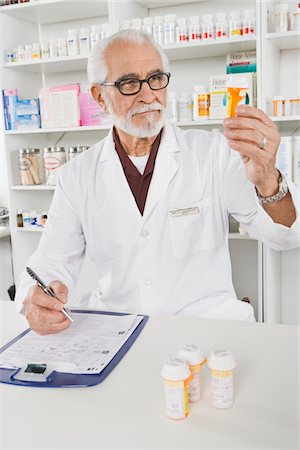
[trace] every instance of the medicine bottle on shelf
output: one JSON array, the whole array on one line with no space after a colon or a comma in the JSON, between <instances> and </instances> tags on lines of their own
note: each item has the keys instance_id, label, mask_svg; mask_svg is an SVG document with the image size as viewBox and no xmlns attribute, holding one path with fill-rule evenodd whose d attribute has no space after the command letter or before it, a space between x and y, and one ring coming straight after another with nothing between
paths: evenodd
<instances>
[{"instance_id":1,"label":"medicine bottle on shelf","mask_svg":"<svg viewBox=\"0 0 300 450\"><path fill-rule=\"evenodd\" d=\"M32 46L30 45L25 45L24 60L29 61L32 59ZM43 55L42 56L43 58Z\"/></svg>"},{"instance_id":2,"label":"medicine bottle on shelf","mask_svg":"<svg viewBox=\"0 0 300 450\"><path fill-rule=\"evenodd\" d=\"M167 111L167 117L170 122L177 122L178 120L177 102L176 93L172 91L170 91L168 92Z\"/></svg>"},{"instance_id":3,"label":"medicine bottle on shelf","mask_svg":"<svg viewBox=\"0 0 300 450\"><path fill-rule=\"evenodd\" d=\"M199 16L191 16L189 19L189 41L200 41L202 38L202 30Z\"/></svg>"},{"instance_id":4,"label":"medicine bottle on shelf","mask_svg":"<svg viewBox=\"0 0 300 450\"><path fill-rule=\"evenodd\" d=\"M242 24L241 17L239 11L231 11L229 17L229 36L230 38L235 37L240 37L242 34Z\"/></svg>"},{"instance_id":5,"label":"medicine bottle on shelf","mask_svg":"<svg viewBox=\"0 0 300 450\"><path fill-rule=\"evenodd\" d=\"M21 179L21 185L36 185L41 184L42 180L41 179L41 158L40 149L36 148L28 148L24 149L19 149L19 167Z\"/></svg>"},{"instance_id":6,"label":"medicine bottle on shelf","mask_svg":"<svg viewBox=\"0 0 300 450\"><path fill-rule=\"evenodd\" d=\"M69 29L67 32L67 44L68 56L77 56L79 53L78 34L78 31L75 29Z\"/></svg>"},{"instance_id":7,"label":"medicine bottle on shelf","mask_svg":"<svg viewBox=\"0 0 300 450\"><path fill-rule=\"evenodd\" d=\"M50 38L49 41L49 54L50 58L57 58L58 56L58 40L54 38Z\"/></svg>"},{"instance_id":8,"label":"medicine bottle on shelf","mask_svg":"<svg viewBox=\"0 0 300 450\"><path fill-rule=\"evenodd\" d=\"M97 41L99 41L101 38L101 26L99 25L93 25L91 26L90 39L90 43L91 49L93 49Z\"/></svg>"},{"instance_id":9,"label":"medicine bottle on shelf","mask_svg":"<svg viewBox=\"0 0 300 450\"><path fill-rule=\"evenodd\" d=\"M110 33L110 27L109 23L105 23L101 25L101 39L105 39L105 38L109 37Z\"/></svg>"},{"instance_id":10,"label":"medicine bottle on shelf","mask_svg":"<svg viewBox=\"0 0 300 450\"><path fill-rule=\"evenodd\" d=\"M59 57L63 58L68 56L67 43L65 38L59 38L58 41L58 47L57 49L58 53L58 57Z\"/></svg>"},{"instance_id":11,"label":"medicine bottle on shelf","mask_svg":"<svg viewBox=\"0 0 300 450\"><path fill-rule=\"evenodd\" d=\"M273 115L277 117L280 117L285 116L285 106L286 100L281 96L274 96L273 99Z\"/></svg>"},{"instance_id":12,"label":"medicine bottle on shelf","mask_svg":"<svg viewBox=\"0 0 300 450\"><path fill-rule=\"evenodd\" d=\"M133 18L135 19L131 19L131 24L130 28L133 29L140 31L142 28L142 19L140 18Z\"/></svg>"},{"instance_id":13,"label":"medicine bottle on shelf","mask_svg":"<svg viewBox=\"0 0 300 450\"><path fill-rule=\"evenodd\" d=\"M130 29L130 24L131 26L130 20L126 19L122 20L121 20L119 24L119 30L125 30Z\"/></svg>"},{"instance_id":14,"label":"medicine bottle on shelf","mask_svg":"<svg viewBox=\"0 0 300 450\"><path fill-rule=\"evenodd\" d=\"M298 3L298 6L296 11L292 13L291 24L292 30L296 31L300 31L300 3Z\"/></svg>"},{"instance_id":15,"label":"medicine bottle on shelf","mask_svg":"<svg viewBox=\"0 0 300 450\"><path fill-rule=\"evenodd\" d=\"M203 16L202 29L202 39L205 40L210 40L214 39L214 32L213 15L209 14Z\"/></svg>"},{"instance_id":16,"label":"medicine bottle on shelf","mask_svg":"<svg viewBox=\"0 0 300 450\"><path fill-rule=\"evenodd\" d=\"M233 405L234 397L234 387L233 383L234 371L236 364L233 356L230 350L226 349L219 349L212 352L208 359L208 366L210 370L211 398L213 407L222 409L229 408Z\"/></svg>"},{"instance_id":17,"label":"medicine bottle on shelf","mask_svg":"<svg viewBox=\"0 0 300 450\"><path fill-rule=\"evenodd\" d=\"M176 42L175 37L176 19L176 15L174 14L169 14L164 16L164 44L167 45L174 45Z\"/></svg>"},{"instance_id":18,"label":"medicine bottle on shelf","mask_svg":"<svg viewBox=\"0 0 300 450\"><path fill-rule=\"evenodd\" d=\"M192 376L189 382L188 387L188 397L190 402L195 402L201 399L203 395L202 376L202 366L206 363L206 359L203 354L200 350L199 347L193 344L188 344L182 347L181 347L178 353L178 357L184 360L188 365Z\"/></svg>"},{"instance_id":19,"label":"medicine bottle on shelf","mask_svg":"<svg viewBox=\"0 0 300 450\"><path fill-rule=\"evenodd\" d=\"M227 20L226 13L217 13L216 17L215 28L215 38L217 39L221 39L228 38L228 24Z\"/></svg>"},{"instance_id":20,"label":"medicine bottle on shelf","mask_svg":"<svg viewBox=\"0 0 300 450\"><path fill-rule=\"evenodd\" d=\"M177 18L176 37L176 41L177 43L188 42L189 40L189 32L186 17L179 17Z\"/></svg>"},{"instance_id":21,"label":"medicine bottle on shelf","mask_svg":"<svg viewBox=\"0 0 300 450\"><path fill-rule=\"evenodd\" d=\"M243 22L242 35L244 36L251 35L255 35L256 33L256 27L255 10L253 9L246 9L244 12L243 18Z\"/></svg>"},{"instance_id":22,"label":"medicine bottle on shelf","mask_svg":"<svg viewBox=\"0 0 300 450\"><path fill-rule=\"evenodd\" d=\"M196 121L208 120L209 118L210 95L208 89L202 85L197 85L194 87L193 100L193 119Z\"/></svg>"},{"instance_id":23,"label":"medicine bottle on shelf","mask_svg":"<svg viewBox=\"0 0 300 450\"><path fill-rule=\"evenodd\" d=\"M151 35L152 35L153 29L153 21L152 17L145 17L144 19L143 17L142 30L142 31L147 33Z\"/></svg>"},{"instance_id":24,"label":"medicine bottle on shelf","mask_svg":"<svg viewBox=\"0 0 300 450\"><path fill-rule=\"evenodd\" d=\"M275 5L275 32L284 32L288 31L288 4L286 3L279 3Z\"/></svg>"},{"instance_id":25,"label":"medicine bottle on shelf","mask_svg":"<svg viewBox=\"0 0 300 450\"><path fill-rule=\"evenodd\" d=\"M185 92L180 94L178 100L177 105L178 117L178 121L181 122L185 122L192 121L193 119L193 102L191 96L187 93Z\"/></svg>"},{"instance_id":26,"label":"medicine bottle on shelf","mask_svg":"<svg viewBox=\"0 0 300 450\"><path fill-rule=\"evenodd\" d=\"M89 28L80 28L79 39L79 49L80 55L88 55L90 51L90 33Z\"/></svg>"},{"instance_id":27,"label":"medicine bottle on shelf","mask_svg":"<svg viewBox=\"0 0 300 450\"><path fill-rule=\"evenodd\" d=\"M64 147L50 147L48 148L44 148L44 163L46 179L46 185L56 185L61 166L66 162L66 155Z\"/></svg>"},{"instance_id":28,"label":"medicine bottle on shelf","mask_svg":"<svg viewBox=\"0 0 300 450\"><path fill-rule=\"evenodd\" d=\"M164 381L165 393L165 410L168 418L176 420L183 419L188 416L188 384L191 374L188 365L184 360L177 358L171 358L164 364L161 375Z\"/></svg>"},{"instance_id":29,"label":"medicine bottle on shelf","mask_svg":"<svg viewBox=\"0 0 300 450\"><path fill-rule=\"evenodd\" d=\"M32 59L40 59L41 56L40 45L39 43L33 43L32 46Z\"/></svg>"},{"instance_id":30,"label":"medicine bottle on shelf","mask_svg":"<svg viewBox=\"0 0 300 450\"><path fill-rule=\"evenodd\" d=\"M44 59L49 59L50 57L49 45L47 44L43 44L41 47L41 58Z\"/></svg>"},{"instance_id":31,"label":"medicine bottle on shelf","mask_svg":"<svg viewBox=\"0 0 300 450\"><path fill-rule=\"evenodd\" d=\"M164 30L163 17L161 16L156 16L154 17L153 32L153 37L156 42L160 45L163 46L164 42Z\"/></svg>"}]
</instances>

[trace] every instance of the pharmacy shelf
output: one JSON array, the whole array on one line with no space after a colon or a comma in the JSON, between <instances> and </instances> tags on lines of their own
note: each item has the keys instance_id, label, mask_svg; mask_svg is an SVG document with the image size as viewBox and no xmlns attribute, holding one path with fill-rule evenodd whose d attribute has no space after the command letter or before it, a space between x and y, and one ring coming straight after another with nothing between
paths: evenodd
<instances>
[{"instance_id":1,"label":"pharmacy shelf","mask_svg":"<svg viewBox=\"0 0 300 450\"><path fill-rule=\"evenodd\" d=\"M180 122L176 122L175 125L176 125L183 128L187 127L190 128L204 127L207 126L222 125L223 123L223 119L213 120L211 120L207 119L209 120L197 121L192 121Z\"/></svg>"},{"instance_id":2,"label":"pharmacy shelf","mask_svg":"<svg viewBox=\"0 0 300 450\"><path fill-rule=\"evenodd\" d=\"M165 46L163 47L168 56L169 60L181 60L214 57L225 56L229 53L237 51L256 50L256 38L250 37L243 37L241 38L229 38L222 41L219 40L195 42L190 42L179 44L172 46Z\"/></svg>"},{"instance_id":3,"label":"pharmacy shelf","mask_svg":"<svg viewBox=\"0 0 300 450\"><path fill-rule=\"evenodd\" d=\"M281 117L275 116L271 116L270 119L275 122L294 122L299 124L300 119L300 115L296 115L298 116L285 116Z\"/></svg>"},{"instance_id":4,"label":"pharmacy shelf","mask_svg":"<svg viewBox=\"0 0 300 450\"><path fill-rule=\"evenodd\" d=\"M42 185L27 185L29 186L21 185L14 185L10 187L10 190L17 191L51 191L55 190L55 186L53 186L41 184Z\"/></svg>"},{"instance_id":5,"label":"pharmacy shelf","mask_svg":"<svg viewBox=\"0 0 300 450\"><path fill-rule=\"evenodd\" d=\"M287 116L281 117L271 116L270 119L274 122L275 122L280 132L285 133L283 134L291 135L293 134L299 129L300 125L300 116Z\"/></svg>"},{"instance_id":6,"label":"pharmacy shelf","mask_svg":"<svg viewBox=\"0 0 300 450\"><path fill-rule=\"evenodd\" d=\"M9 227L0 227L0 239L6 237L10 235L10 231Z\"/></svg>"},{"instance_id":7,"label":"pharmacy shelf","mask_svg":"<svg viewBox=\"0 0 300 450\"><path fill-rule=\"evenodd\" d=\"M203 2L208 0L188 0L188 2L185 0L169 0L165 1L159 2L159 7L165 7L183 5L187 3L191 4L194 3L198 3ZM135 0L135 2L149 9L158 7L158 3L157 0Z\"/></svg>"},{"instance_id":8,"label":"pharmacy shelf","mask_svg":"<svg viewBox=\"0 0 300 450\"><path fill-rule=\"evenodd\" d=\"M254 50L256 46L256 39L252 37L245 37L243 38L235 38L227 39L221 42L217 41L190 42L163 47L167 54L170 60L180 60L224 56L231 52L246 50ZM80 55L75 57L66 57L43 59L39 59L31 61L5 63L4 68L47 74L54 73L77 71L86 70L88 57Z\"/></svg>"},{"instance_id":9,"label":"pharmacy shelf","mask_svg":"<svg viewBox=\"0 0 300 450\"><path fill-rule=\"evenodd\" d=\"M41 0L39 1L32 1L27 3L4 6L0 9L1 13L11 16L17 19L39 24L43 24L63 22L67 20L79 20L85 18L93 18L108 15L108 1L104 0L95 2L96 1L50 0Z\"/></svg>"},{"instance_id":10,"label":"pharmacy shelf","mask_svg":"<svg viewBox=\"0 0 300 450\"><path fill-rule=\"evenodd\" d=\"M15 229L19 232L39 233L43 232L43 228L26 228L20 227Z\"/></svg>"},{"instance_id":11,"label":"pharmacy shelf","mask_svg":"<svg viewBox=\"0 0 300 450\"><path fill-rule=\"evenodd\" d=\"M87 66L87 56L80 55L73 57L61 57L45 59L40 59L29 61L8 63L4 64L4 68L26 71L37 73L43 73L47 74L52 73L68 72L75 71L86 70Z\"/></svg>"},{"instance_id":12,"label":"pharmacy shelf","mask_svg":"<svg viewBox=\"0 0 300 450\"><path fill-rule=\"evenodd\" d=\"M272 42L279 50L283 50L294 49L300 48L300 32L298 31L288 31L290 32L276 33L268 33L266 34L266 38Z\"/></svg>"},{"instance_id":13,"label":"pharmacy shelf","mask_svg":"<svg viewBox=\"0 0 300 450\"><path fill-rule=\"evenodd\" d=\"M11 135L34 134L56 133L71 132L97 131L108 131L111 127L107 125L102 125L104 126L98 125L100 126L84 126L78 127L56 128L51 128L47 129L43 128L28 130L6 130L4 134Z\"/></svg>"}]
</instances>

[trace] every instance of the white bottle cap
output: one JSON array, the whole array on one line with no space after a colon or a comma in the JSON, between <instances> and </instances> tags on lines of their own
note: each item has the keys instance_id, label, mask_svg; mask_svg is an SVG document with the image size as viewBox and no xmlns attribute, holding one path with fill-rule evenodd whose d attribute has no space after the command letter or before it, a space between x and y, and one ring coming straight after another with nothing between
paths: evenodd
<instances>
[{"instance_id":1,"label":"white bottle cap","mask_svg":"<svg viewBox=\"0 0 300 450\"><path fill-rule=\"evenodd\" d=\"M186 24L186 17L178 17L177 20L178 24Z\"/></svg>"},{"instance_id":2,"label":"white bottle cap","mask_svg":"<svg viewBox=\"0 0 300 450\"><path fill-rule=\"evenodd\" d=\"M198 16L191 16L189 19L191 23L199 23L200 19L200 17Z\"/></svg>"},{"instance_id":3,"label":"white bottle cap","mask_svg":"<svg viewBox=\"0 0 300 450\"><path fill-rule=\"evenodd\" d=\"M154 23L158 24L163 23L163 17L161 16L155 16L154 19Z\"/></svg>"},{"instance_id":4,"label":"white bottle cap","mask_svg":"<svg viewBox=\"0 0 300 450\"><path fill-rule=\"evenodd\" d=\"M240 88L244 88L244 89L248 88L248 82L246 78L244 77L237 77L229 76L226 83L226 87Z\"/></svg>"},{"instance_id":5,"label":"white bottle cap","mask_svg":"<svg viewBox=\"0 0 300 450\"><path fill-rule=\"evenodd\" d=\"M209 15L204 15L203 17L203 21L205 22L209 22L213 20L213 15L211 14L207 14Z\"/></svg>"},{"instance_id":6,"label":"white bottle cap","mask_svg":"<svg viewBox=\"0 0 300 450\"><path fill-rule=\"evenodd\" d=\"M217 13L216 18L217 16L217 20L222 20L226 19L226 13L224 12L219 12L221 13Z\"/></svg>"},{"instance_id":7,"label":"white bottle cap","mask_svg":"<svg viewBox=\"0 0 300 450\"><path fill-rule=\"evenodd\" d=\"M273 101L278 101L276 100L282 101L283 99L284 101L283 96L279 95L277 96L275 96L273 97Z\"/></svg>"},{"instance_id":8,"label":"white bottle cap","mask_svg":"<svg viewBox=\"0 0 300 450\"><path fill-rule=\"evenodd\" d=\"M180 381L185 380L190 377L191 373L187 363L183 360L179 358L171 358L165 363L162 369L161 375L165 380L174 381Z\"/></svg>"},{"instance_id":9,"label":"white bottle cap","mask_svg":"<svg viewBox=\"0 0 300 450\"><path fill-rule=\"evenodd\" d=\"M288 4L286 3L279 3L275 5L275 11L278 13L287 13L288 11Z\"/></svg>"},{"instance_id":10,"label":"white bottle cap","mask_svg":"<svg viewBox=\"0 0 300 450\"><path fill-rule=\"evenodd\" d=\"M78 32L77 29L70 29L68 30L67 31L68 35L72 36L76 36Z\"/></svg>"},{"instance_id":11,"label":"white bottle cap","mask_svg":"<svg viewBox=\"0 0 300 450\"><path fill-rule=\"evenodd\" d=\"M202 353L197 345L191 344L186 344L186 345L180 348L178 354L178 358L180 358L184 360L190 365L196 365L201 364L205 362L205 357L203 353Z\"/></svg>"},{"instance_id":12,"label":"white bottle cap","mask_svg":"<svg viewBox=\"0 0 300 450\"><path fill-rule=\"evenodd\" d=\"M203 85L196 85L195 87L194 85L194 90L198 93L208 93L208 89Z\"/></svg>"},{"instance_id":13,"label":"white bottle cap","mask_svg":"<svg viewBox=\"0 0 300 450\"><path fill-rule=\"evenodd\" d=\"M209 357L208 360L208 364L207 364L210 369L221 371L233 370L236 366L236 365L232 352L228 349L222 348L224 349L218 349L212 352Z\"/></svg>"},{"instance_id":14,"label":"white bottle cap","mask_svg":"<svg viewBox=\"0 0 300 450\"><path fill-rule=\"evenodd\" d=\"M148 25L152 24L153 22L153 21L152 17L147 17L143 18L143 24Z\"/></svg>"},{"instance_id":15,"label":"white bottle cap","mask_svg":"<svg viewBox=\"0 0 300 450\"><path fill-rule=\"evenodd\" d=\"M89 30L90 32L89 28L80 28L80 34L89 34Z\"/></svg>"},{"instance_id":16,"label":"white bottle cap","mask_svg":"<svg viewBox=\"0 0 300 450\"><path fill-rule=\"evenodd\" d=\"M240 17L240 12L238 11L234 11L236 10L230 12L230 17Z\"/></svg>"},{"instance_id":17,"label":"white bottle cap","mask_svg":"<svg viewBox=\"0 0 300 450\"><path fill-rule=\"evenodd\" d=\"M245 17L246 15L249 16L254 16L255 14L255 10L253 9L246 9L244 12Z\"/></svg>"},{"instance_id":18,"label":"white bottle cap","mask_svg":"<svg viewBox=\"0 0 300 450\"><path fill-rule=\"evenodd\" d=\"M177 15L175 14L168 14L164 16L165 21L168 22L172 22L176 20Z\"/></svg>"}]
</instances>

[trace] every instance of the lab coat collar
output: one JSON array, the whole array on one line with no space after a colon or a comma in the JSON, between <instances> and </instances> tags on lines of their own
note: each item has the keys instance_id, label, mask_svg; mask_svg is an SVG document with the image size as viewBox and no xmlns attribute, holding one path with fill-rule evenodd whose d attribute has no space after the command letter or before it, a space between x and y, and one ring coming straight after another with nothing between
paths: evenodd
<instances>
[{"instance_id":1,"label":"lab coat collar","mask_svg":"<svg viewBox=\"0 0 300 450\"><path fill-rule=\"evenodd\" d=\"M127 197L129 207L132 213L139 215L143 222L147 220L160 199L165 192L169 184L175 175L179 166L175 156L176 153L180 152L180 148L178 142L176 130L174 126L168 123L164 126L161 141L157 155L153 174L147 197L146 203L143 216L141 217L130 188L124 175L120 180L112 168L106 173L107 180L114 184L116 189L122 189L123 194ZM110 160L115 161L122 172L122 167L116 151L113 139L112 128L111 128L104 144L100 157L100 162L104 162Z\"/></svg>"}]
</instances>

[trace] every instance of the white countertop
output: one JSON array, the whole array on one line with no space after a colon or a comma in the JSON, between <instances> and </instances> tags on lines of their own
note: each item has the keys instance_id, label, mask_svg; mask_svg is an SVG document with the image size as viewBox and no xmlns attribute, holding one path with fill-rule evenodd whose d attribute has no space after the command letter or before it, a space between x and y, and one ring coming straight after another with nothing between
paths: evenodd
<instances>
[{"instance_id":1,"label":"white countertop","mask_svg":"<svg viewBox=\"0 0 300 450\"><path fill-rule=\"evenodd\" d=\"M144 449L291 449L297 449L297 434L298 344L297 336L300 329L292 326L208 320L183 317L152 316L138 339L120 363L100 385L88 388L65 388L61 389L31 388L0 384L0 449ZM163 385L160 373L164 360L176 355L178 348L185 343L194 343L199 345L206 355L215 348L230 347L237 361L235 380L235 405L229 410L217 410L210 405L208 370L205 365L204 399L191 405L189 417L181 421L172 421L165 416ZM13 302L1 301L0 306L0 345L4 344L27 326L25 319L15 313Z\"/></svg>"}]
</instances>

